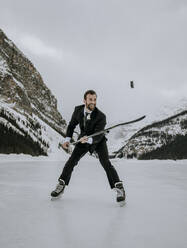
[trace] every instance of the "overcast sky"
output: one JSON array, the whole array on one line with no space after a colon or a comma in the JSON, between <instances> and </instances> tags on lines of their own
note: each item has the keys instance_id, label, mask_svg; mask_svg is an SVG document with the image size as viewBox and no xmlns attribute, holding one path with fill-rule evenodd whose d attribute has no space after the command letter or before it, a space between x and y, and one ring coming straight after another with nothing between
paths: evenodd
<instances>
[{"instance_id":1,"label":"overcast sky","mask_svg":"<svg viewBox=\"0 0 187 248\"><path fill-rule=\"evenodd\" d=\"M148 114L164 105L186 96L187 90L187 0L73 0L34 0L30 1L20 0L0 0L0 19L1 27L7 35L24 53L33 63L42 76L45 83L57 98L58 102L58 107L64 118L69 121L75 105L83 104L83 94L88 88L96 91L98 95L97 102L97 107L107 115L108 122L114 122L120 120L127 120L143 114ZM128 83L133 79L136 87L132 90Z\"/></svg>"}]
</instances>

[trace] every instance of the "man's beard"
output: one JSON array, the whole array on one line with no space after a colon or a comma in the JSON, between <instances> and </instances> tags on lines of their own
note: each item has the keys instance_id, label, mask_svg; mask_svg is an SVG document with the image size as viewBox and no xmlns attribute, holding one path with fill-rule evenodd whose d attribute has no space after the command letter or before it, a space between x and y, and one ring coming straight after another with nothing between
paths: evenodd
<instances>
[{"instance_id":1,"label":"man's beard","mask_svg":"<svg viewBox=\"0 0 187 248\"><path fill-rule=\"evenodd\" d=\"M87 109L90 109L88 110L93 111L96 105L92 104L86 104ZM94 108L91 107L92 105L93 107Z\"/></svg>"}]
</instances>

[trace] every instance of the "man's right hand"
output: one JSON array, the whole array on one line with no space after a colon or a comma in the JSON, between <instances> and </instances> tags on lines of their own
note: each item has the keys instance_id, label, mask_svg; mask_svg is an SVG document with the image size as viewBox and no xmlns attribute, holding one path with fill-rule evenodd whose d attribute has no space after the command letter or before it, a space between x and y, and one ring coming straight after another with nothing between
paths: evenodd
<instances>
[{"instance_id":1,"label":"man's right hand","mask_svg":"<svg viewBox=\"0 0 187 248\"><path fill-rule=\"evenodd\" d=\"M70 142L66 141L68 142L64 142L62 145L63 148L67 150L69 148Z\"/></svg>"}]
</instances>

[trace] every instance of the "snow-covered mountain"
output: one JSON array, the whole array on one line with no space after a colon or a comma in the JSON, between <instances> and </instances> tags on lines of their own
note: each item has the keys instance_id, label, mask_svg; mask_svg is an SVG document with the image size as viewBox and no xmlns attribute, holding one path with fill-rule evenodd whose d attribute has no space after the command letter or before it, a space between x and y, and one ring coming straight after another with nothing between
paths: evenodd
<instances>
[{"instance_id":1,"label":"snow-covered mountain","mask_svg":"<svg viewBox=\"0 0 187 248\"><path fill-rule=\"evenodd\" d=\"M0 135L1 139L0 146L0 153L25 153L34 155L38 155L42 154L46 155L53 151L56 151L58 143L65 134L67 127L66 121L62 117L57 108L57 101L55 97L47 87L43 81L41 76L34 66L7 36L0 29L0 128ZM146 118L142 121L126 126L119 127L111 131L108 135L108 145L110 157L124 157L153 158L187 158L186 144L187 118L186 112L187 110L187 99L184 98L179 101L177 99L167 106L162 106L156 111L150 113L146 113ZM129 120L123 119L116 122L110 123L106 127ZM140 116L134 116L135 119Z\"/></svg>"},{"instance_id":2,"label":"snow-covered mountain","mask_svg":"<svg viewBox=\"0 0 187 248\"><path fill-rule=\"evenodd\" d=\"M57 109L57 101L55 97L47 87L43 81L41 76L34 66L16 46L11 40L10 41L1 29L0 31L0 128L0 135L1 139L0 146L0 153L25 153L34 155L38 155L42 154L47 155L58 143L64 135L67 125L65 121Z\"/></svg>"},{"instance_id":3,"label":"snow-covered mountain","mask_svg":"<svg viewBox=\"0 0 187 248\"><path fill-rule=\"evenodd\" d=\"M143 128L156 122L162 121L163 120L187 110L187 98L181 98L180 100L176 99L175 99L169 104L163 106L161 105L157 107L154 111L146 113L145 111L146 118L139 122L134 123L130 125L124 126L120 126L112 130L107 136L109 137L108 141L108 145L110 152L114 152L115 153L128 142L129 139L137 132ZM114 121L107 124L106 128L117 124L129 121L133 119L139 118L141 116L134 115L134 118L128 119L125 114L125 108L124 110L124 118L117 121Z\"/></svg>"},{"instance_id":4,"label":"snow-covered mountain","mask_svg":"<svg viewBox=\"0 0 187 248\"><path fill-rule=\"evenodd\" d=\"M129 158L136 157L140 159L180 159L187 158L187 112L186 103L185 99L182 99L177 106L172 108L172 106L162 109L165 111L160 111L160 117L157 119L152 118L151 122L143 127L140 124L139 128L127 141L119 150L115 152L115 156L120 157L125 157ZM163 119L163 117L169 116L169 117ZM131 132L128 133L132 134ZM173 115L170 114L173 113Z\"/></svg>"}]
</instances>

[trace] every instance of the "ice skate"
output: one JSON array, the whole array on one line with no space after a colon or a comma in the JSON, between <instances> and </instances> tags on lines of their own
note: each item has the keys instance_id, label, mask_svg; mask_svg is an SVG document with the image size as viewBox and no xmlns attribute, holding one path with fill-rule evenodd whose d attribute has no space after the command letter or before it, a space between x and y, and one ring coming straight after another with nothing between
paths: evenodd
<instances>
[{"instance_id":1,"label":"ice skate","mask_svg":"<svg viewBox=\"0 0 187 248\"><path fill-rule=\"evenodd\" d=\"M60 198L63 193L65 188L65 184L64 180L60 179L59 178L59 183L57 185L55 190L51 192L51 198L52 196L51 200Z\"/></svg>"},{"instance_id":2,"label":"ice skate","mask_svg":"<svg viewBox=\"0 0 187 248\"><path fill-rule=\"evenodd\" d=\"M124 206L125 202L126 194L125 196L125 191L123 185L123 183L122 182L119 182L115 183L115 188L114 188L117 193L116 200L119 204L120 206Z\"/></svg>"}]
</instances>

